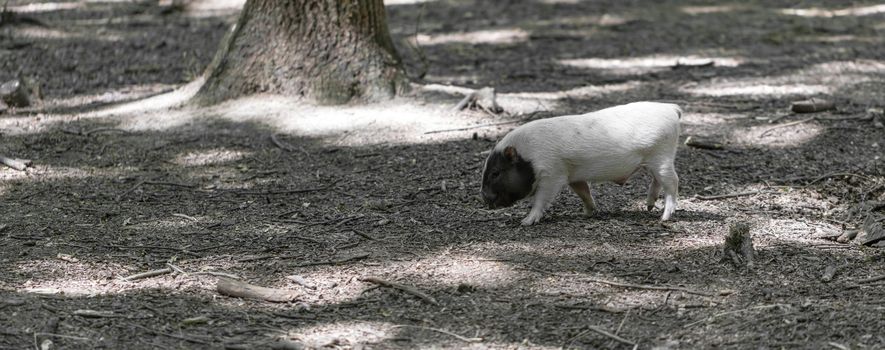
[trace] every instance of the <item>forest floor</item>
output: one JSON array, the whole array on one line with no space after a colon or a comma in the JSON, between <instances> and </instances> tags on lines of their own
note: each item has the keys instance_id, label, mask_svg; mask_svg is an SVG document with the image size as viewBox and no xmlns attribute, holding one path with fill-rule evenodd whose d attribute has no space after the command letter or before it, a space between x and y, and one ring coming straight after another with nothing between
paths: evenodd
<instances>
[{"instance_id":1,"label":"forest floor","mask_svg":"<svg viewBox=\"0 0 885 350\"><path fill-rule=\"evenodd\" d=\"M160 7L154 2L10 1L15 20L0 23L0 82L22 75L40 87L43 99L34 106L0 111L0 155L33 160L27 171L0 168L0 349L40 348L85 349L277 348L380 349L397 348L548 349L571 348L654 349L885 349L885 286L873 277L885 275L885 249L833 239L860 227L866 215L885 211L885 130L881 127L885 90L885 5L864 1L796 1L578 1L387 1L390 30L417 86L413 95L378 105L311 108L280 97L256 96L202 109L182 103L237 15L236 1L193 1L190 7ZM648 175L638 174L626 185L596 184L592 187L602 211L585 218L578 197L563 192L540 224L520 228L528 203L490 212L478 199L482 160L494 141L521 122L536 118L584 112L638 100L676 100L683 106L683 136L722 144L721 150L680 146L677 158L681 198L673 222L659 224L660 209L643 210ZM721 245L731 224L750 222L757 256L751 269L722 263ZM233 274L248 283L291 291L293 301L278 303L229 297L217 292L218 273ZM449 112L467 89L494 87L507 113ZM836 110L800 115L789 113L790 102L812 97L834 101ZM361 280L371 276L413 287L429 299ZM172 266L173 272L129 281L123 277ZM742 196L705 200L706 196L745 192Z\"/></svg>"}]
</instances>

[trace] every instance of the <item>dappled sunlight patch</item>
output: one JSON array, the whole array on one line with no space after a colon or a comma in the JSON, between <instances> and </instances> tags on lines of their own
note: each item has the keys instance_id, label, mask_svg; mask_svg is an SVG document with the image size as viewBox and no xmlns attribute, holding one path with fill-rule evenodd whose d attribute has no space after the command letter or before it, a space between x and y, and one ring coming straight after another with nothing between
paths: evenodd
<instances>
[{"instance_id":1,"label":"dappled sunlight patch","mask_svg":"<svg viewBox=\"0 0 885 350\"><path fill-rule=\"evenodd\" d=\"M755 146L763 145L771 147L794 147L799 146L812 140L821 134L826 129L818 124L809 122L791 126L775 128L778 124L767 124L752 126L744 128L734 128L729 136L729 142L740 145Z\"/></svg>"},{"instance_id":2,"label":"dappled sunlight patch","mask_svg":"<svg viewBox=\"0 0 885 350\"><path fill-rule=\"evenodd\" d=\"M741 5L737 4L728 4L724 5L695 6L684 6L680 8L681 12L691 15L710 14L719 13L725 13L738 11L744 9L745 7Z\"/></svg>"},{"instance_id":3,"label":"dappled sunlight patch","mask_svg":"<svg viewBox=\"0 0 885 350\"><path fill-rule=\"evenodd\" d=\"M731 120L742 117L742 115L738 114L708 113L684 113L681 118L680 125L683 135L711 136L722 133L725 128L731 128L729 125Z\"/></svg>"},{"instance_id":4,"label":"dappled sunlight patch","mask_svg":"<svg viewBox=\"0 0 885 350\"><path fill-rule=\"evenodd\" d=\"M98 93L59 98L48 98L43 100L43 107L47 109L61 108L82 107L86 108L90 105L113 103L118 102L143 98L159 92L172 90L177 85L165 84L144 84L124 87L117 89Z\"/></svg>"},{"instance_id":5,"label":"dappled sunlight patch","mask_svg":"<svg viewBox=\"0 0 885 350\"><path fill-rule=\"evenodd\" d=\"M716 86L710 86L687 89L687 92L696 95L714 96L716 97L742 95L755 96L774 96L799 95L809 95L830 93L833 88L827 85L813 84L797 84L781 85L759 84L745 84L739 83L732 85L727 84Z\"/></svg>"},{"instance_id":6,"label":"dappled sunlight patch","mask_svg":"<svg viewBox=\"0 0 885 350\"><path fill-rule=\"evenodd\" d=\"M79 2L55 2L33 3L25 5L13 6L8 7L9 11L17 13L36 13L78 9L86 3L81 1Z\"/></svg>"},{"instance_id":7,"label":"dappled sunlight patch","mask_svg":"<svg viewBox=\"0 0 885 350\"><path fill-rule=\"evenodd\" d=\"M220 16L231 15L241 10L245 3L245 0L191 0L186 3L185 13L188 17L197 18L202 18Z\"/></svg>"},{"instance_id":8,"label":"dappled sunlight patch","mask_svg":"<svg viewBox=\"0 0 885 350\"><path fill-rule=\"evenodd\" d=\"M531 25L544 27L545 26L552 26L556 27L569 26L579 26L583 27L590 26L615 26L625 24L635 19L632 18L614 14L604 14L600 15L591 15L571 16L567 17L559 16L551 20L535 20L530 23ZM547 1L551 2L556 1L581 1L579 0L537 0L540 1Z\"/></svg>"},{"instance_id":9,"label":"dappled sunlight patch","mask_svg":"<svg viewBox=\"0 0 885 350\"><path fill-rule=\"evenodd\" d=\"M4 167L0 168L0 181L9 181L30 179L36 181L66 179L81 179L95 177L116 177L136 171L134 167L100 168L83 167L79 168L73 167L59 167L41 164L39 161L35 161L31 168L26 171L17 171Z\"/></svg>"},{"instance_id":10,"label":"dappled sunlight patch","mask_svg":"<svg viewBox=\"0 0 885 350\"><path fill-rule=\"evenodd\" d=\"M859 5L840 9L811 8L799 9L782 9L778 10L779 13L789 15L804 17L822 17L826 18L833 17L856 16L866 16L885 13L885 4L863 6Z\"/></svg>"},{"instance_id":11,"label":"dappled sunlight patch","mask_svg":"<svg viewBox=\"0 0 885 350\"><path fill-rule=\"evenodd\" d=\"M591 85L583 86L561 91L545 92L519 92L498 94L503 98L509 98L532 99L540 100L577 99L583 99L602 96L608 94L622 92L635 89L641 86L641 82L636 81L622 83L602 85Z\"/></svg>"},{"instance_id":12,"label":"dappled sunlight patch","mask_svg":"<svg viewBox=\"0 0 885 350\"><path fill-rule=\"evenodd\" d=\"M309 348L319 349L327 347L333 344L340 345L344 342L352 346L356 344L377 343L393 337L400 331L392 323L373 321L342 321L340 322L328 323L297 328L288 332L288 338L297 339Z\"/></svg>"},{"instance_id":13,"label":"dappled sunlight patch","mask_svg":"<svg viewBox=\"0 0 885 350\"><path fill-rule=\"evenodd\" d=\"M602 70L618 74L639 74L667 70L680 65L692 66L709 64L718 67L736 67L742 64L745 60L739 57L711 57L692 55L681 56L669 55L654 55L656 56L634 57L608 58L563 59L556 61L562 65L578 68Z\"/></svg>"},{"instance_id":14,"label":"dappled sunlight patch","mask_svg":"<svg viewBox=\"0 0 885 350\"><path fill-rule=\"evenodd\" d=\"M885 40L882 36L862 36L846 34L847 35L822 35L800 36L796 38L797 41L802 42L832 43L854 42L871 43L881 42Z\"/></svg>"},{"instance_id":15,"label":"dappled sunlight patch","mask_svg":"<svg viewBox=\"0 0 885 350\"><path fill-rule=\"evenodd\" d=\"M250 152L221 148L206 150L198 151L191 151L177 156L171 161L175 164L186 166L199 166L219 164L231 162L245 158L251 155L251 152Z\"/></svg>"},{"instance_id":16,"label":"dappled sunlight patch","mask_svg":"<svg viewBox=\"0 0 885 350\"><path fill-rule=\"evenodd\" d=\"M87 114L97 116L104 116L137 113L141 113L160 110L179 106L192 98L203 84L205 79L201 77L173 91L117 106L114 106Z\"/></svg>"},{"instance_id":17,"label":"dappled sunlight patch","mask_svg":"<svg viewBox=\"0 0 885 350\"><path fill-rule=\"evenodd\" d=\"M28 276L28 279L12 287L22 292L42 294L64 294L68 296L91 296L121 292L121 282L116 278L127 274L127 270L118 264L98 264L86 262L72 262L58 259L24 261L17 266L18 273ZM78 259L73 255L65 259ZM65 251L65 248L59 248L60 251Z\"/></svg>"},{"instance_id":18,"label":"dappled sunlight patch","mask_svg":"<svg viewBox=\"0 0 885 350\"><path fill-rule=\"evenodd\" d=\"M529 37L529 33L523 29L519 28L504 28L502 29L492 29L469 32L457 33L433 34L418 34L416 39L420 45L434 45L460 43L461 44L513 44L527 41Z\"/></svg>"},{"instance_id":19,"label":"dappled sunlight patch","mask_svg":"<svg viewBox=\"0 0 885 350\"><path fill-rule=\"evenodd\" d=\"M121 33L95 32L69 30L62 30L50 28L34 26L15 28L11 33L11 37L18 37L32 39L49 39L68 40L72 39L85 40L95 40L109 42L115 42L122 41L127 38Z\"/></svg>"},{"instance_id":20,"label":"dappled sunlight patch","mask_svg":"<svg viewBox=\"0 0 885 350\"><path fill-rule=\"evenodd\" d=\"M882 75L885 70L885 62L876 60L857 60L853 61L835 61L815 64L803 69L776 76L757 77L730 79L718 78L696 84L689 84L679 89L693 95L712 96L733 96L737 95L758 96L774 96L829 94L846 87L873 80L878 75Z\"/></svg>"}]
</instances>

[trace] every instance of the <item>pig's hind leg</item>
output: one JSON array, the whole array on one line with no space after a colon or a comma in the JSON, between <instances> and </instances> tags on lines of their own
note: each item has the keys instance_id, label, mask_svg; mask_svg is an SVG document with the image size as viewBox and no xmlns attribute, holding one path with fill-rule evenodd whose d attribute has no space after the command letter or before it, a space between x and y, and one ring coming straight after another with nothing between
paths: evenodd
<instances>
[{"instance_id":1,"label":"pig's hind leg","mask_svg":"<svg viewBox=\"0 0 885 350\"><path fill-rule=\"evenodd\" d=\"M653 172L649 172L652 174L652 180L649 186L646 203L648 212L649 211L653 210L655 206L655 203L660 195L661 185L656 176Z\"/></svg>"},{"instance_id":2,"label":"pig's hind leg","mask_svg":"<svg viewBox=\"0 0 885 350\"><path fill-rule=\"evenodd\" d=\"M529 226L539 222L547 208L553 200L561 191L565 181L550 179L552 178L541 178L538 184L538 187L534 196L531 212L521 221L522 226Z\"/></svg>"},{"instance_id":3,"label":"pig's hind leg","mask_svg":"<svg viewBox=\"0 0 885 350\"><path fill-rule=\"evenodd\" d=\"M675 166L672 159L656 164L650 164L648 168L655 179L651 185L653 188L656 181L664 192L664 211L660 221L668 221L676 209L678 193L678 176L675 170ZM647 200L653 207L654 201L651 195L652 187L649 190L649 196ZM656 193L654 199L658 198Z\"/></svg>"},{"instance_id":4,"label":"pig's hind leg","mask_svg":"<svg viewBox=\"0 0 885 350\"><path fill-rule=\"evenodd\" d=\"M589 216L597 210L597 206L590 190L589 183L585 181L578 181L576 182L569 183L570 188L580 197L583 203L584 209L585 214Z\"/></svg>"}]
</instances>

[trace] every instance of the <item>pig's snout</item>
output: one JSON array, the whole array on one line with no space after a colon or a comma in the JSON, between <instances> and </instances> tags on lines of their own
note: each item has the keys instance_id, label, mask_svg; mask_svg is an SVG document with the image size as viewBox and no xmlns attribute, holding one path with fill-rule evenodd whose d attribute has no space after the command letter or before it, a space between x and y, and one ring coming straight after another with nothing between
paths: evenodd
<instances>
[{"instance_id":1,"label":"pig's snout","mask_svg":"<svg viewBox=\"0 0 885 350\"><path fill-rule=\"evenodd\" d=\"M495 209L496 207L495 203L497 198L497 196L493 193L486 191L482 191L482 196L483 200L489 208L490 209Z\"/></svg>"}]
</instances>

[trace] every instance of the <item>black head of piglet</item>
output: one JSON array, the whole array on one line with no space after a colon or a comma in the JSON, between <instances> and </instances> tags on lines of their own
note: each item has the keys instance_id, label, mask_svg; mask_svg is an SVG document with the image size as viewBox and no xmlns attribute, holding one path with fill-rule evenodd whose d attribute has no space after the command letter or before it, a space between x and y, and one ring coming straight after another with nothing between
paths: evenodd
<instances>
[{"instance_id":1,"label":"black head of piglet","mask_svg":"<svg viewBox=\"0 0 885 350\"><path fill-rule=\"evenodd\" d=\"M487 158L483 174L482 190L482 196L487 205L492 209L510 206L519 200L531 194L535 180L534 170L531 163L520 156L514 147L508 146L502 151L493 151Z\"/></svg>"}]
</instances>

